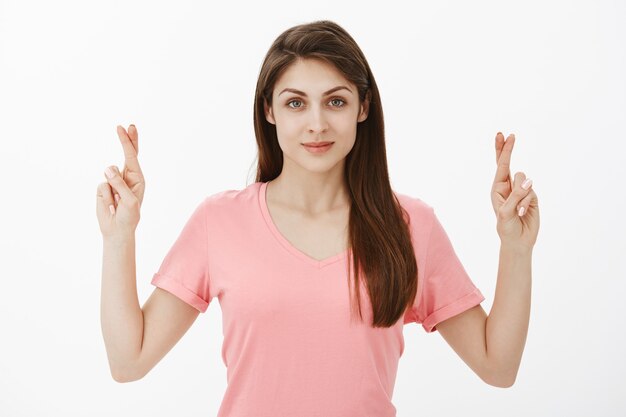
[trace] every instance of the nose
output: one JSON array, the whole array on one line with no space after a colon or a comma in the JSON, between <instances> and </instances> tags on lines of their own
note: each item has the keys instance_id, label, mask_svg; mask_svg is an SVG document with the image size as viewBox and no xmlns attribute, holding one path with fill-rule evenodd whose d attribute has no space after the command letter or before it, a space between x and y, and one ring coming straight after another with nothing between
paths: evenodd
<instances>
[{"instance_id":1,"label":"nose","mask_svg":"<svg viewBox=\"0 0 626 417\"><path fill-rule=\"evenodd\" d=\"M326 131L328 128L328 124L324 115L323 111L318 107L313 106L311 109L308 122L308 128L309 132L313 133L322 132Z\"/></svg>"}]
</instances>

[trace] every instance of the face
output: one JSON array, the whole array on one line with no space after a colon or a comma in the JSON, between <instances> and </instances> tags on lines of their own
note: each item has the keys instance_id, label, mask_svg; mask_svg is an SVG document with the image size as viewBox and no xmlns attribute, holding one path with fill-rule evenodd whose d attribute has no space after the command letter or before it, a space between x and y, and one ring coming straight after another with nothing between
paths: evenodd
<instances>
[{"instance_id":1,"label":"face","mask_svg":"<svg viewBox=\"0 0 626 417\"><path fill-rule=\"evenodd\" d=\"M283 153L284 166L282 170L301 169L319 173L335 169L343 172L344 159L355 144L357 123L367 119L368 103L359 104L358 92L355 85L349 82L333 65L317 59L299 59L286 70L277 81L274 87L271 107L265 106L266 120L276 126L278 141ZM314 152L302 144L310 142L332 142L331 146L323 152Z\"/></svg>"}]
</instances>

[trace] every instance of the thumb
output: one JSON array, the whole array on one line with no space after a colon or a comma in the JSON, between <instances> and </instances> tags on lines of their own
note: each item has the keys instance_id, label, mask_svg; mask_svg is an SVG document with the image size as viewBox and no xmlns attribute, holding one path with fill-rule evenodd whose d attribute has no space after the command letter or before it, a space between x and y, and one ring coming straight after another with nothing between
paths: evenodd
<instances>
[{"instance_id":1,"label":"thumb","mask_svg":"<svg viewBox=\"0 0 626 417\"><path fill-rule=\"evenodd\" d=\"M527 179L525 173L521 172L517 172L515 175L511 193L501 208L502 213L506 219L517 217L517 210L520 205L520 203L530 192L530 186L532 182L529 178L525 189L524 185Z\"/></svg>"},{"instance_id":2,"label":"thumb","mask_svg":"<svg viewBox=\"0 0 626 417\"><path fill-rule=\"evenodd\" d=\"M113 202L114 198L111 191L111 188L108 183L104 182L100 183L97 189L97 211L101 213L103 217L110 212L111 214L115 214L115 207ZM114 209L110 209L111 206Z\"/></svg>"},{"instance_id":3,"label":"thumb","mask_svg":"<svg viewBox=\"0 0 626 417\"><path fill-rule=\"evenodd\" d=\"M118 204L122 204L124 202L128 203L137 198L130 189L124 180L121 176L119 171L116 166L110 166L105 169L105 176L108 182L117 194L119 194L121 198Z\"/></svg>"}]
</instances>

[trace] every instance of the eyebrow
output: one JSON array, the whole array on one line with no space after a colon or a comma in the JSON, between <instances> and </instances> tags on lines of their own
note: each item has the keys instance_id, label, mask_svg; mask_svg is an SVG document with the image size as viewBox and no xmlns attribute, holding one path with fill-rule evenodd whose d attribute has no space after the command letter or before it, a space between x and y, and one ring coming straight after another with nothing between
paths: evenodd
<instances>
[{"instance_id":1,"label":"eyebrow","mask_svg":"<svg viewBox=\"0 0 626 417\"><path fill-rule=\"evenodd\" d=\"M307 94L299 90L291 88L286 88L278 94L280 95L285 92L291 92L300 95L307 97ZM323 93L324 96L331 94L336 91L341 89L345 89L351 92L352 92L348 87L344 86L337 86Z\"/></svg>"}]
</instances>

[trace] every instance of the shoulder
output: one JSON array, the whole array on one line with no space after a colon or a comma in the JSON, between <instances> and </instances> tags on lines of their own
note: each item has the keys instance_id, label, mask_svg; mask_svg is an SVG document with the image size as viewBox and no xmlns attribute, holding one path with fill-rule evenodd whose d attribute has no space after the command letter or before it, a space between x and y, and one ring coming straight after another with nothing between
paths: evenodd
<instances>
[{"instance_id":1,"label":"shoulder","mask_svg":"<svg viewBox=\"0 0 626 417\"><path fill-rule=\"evenodd\" d=\"M434 214L434 208L429 204L423 200L421 198L404 193L399 192L393 191L401 206L408 214L411 226L422 226L431 224Z\"/></svg>"},{"instance_id":2,"label":"shoulder","mask_svg":"<svg viewBox=\"0 0 626 417\"><path fill-rule=\"evenodd\" d=\"M229 189L220 191L206 196L201 203L209 208L227 207L231 208L238 205L243 205L256 202L255 201L258 197L258 190L261 183L255 182L241 189Z\"/></svg>"},{"instance_id":3,"label":"shoulder","mask_svg":"<svg viewBox=\"0 0 626 417\"><path fill-rule=\"evenodd\" d=\"M258 201L260 182L256 182L239 189L228 189L216 192L205 196L200 205L204 211L209 217L209 219L220 221L233 218L240 218L247 215L258 207Z\"/></svg>"}]
</instances>

